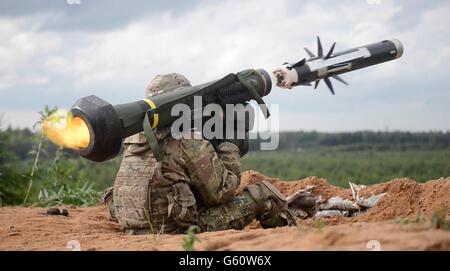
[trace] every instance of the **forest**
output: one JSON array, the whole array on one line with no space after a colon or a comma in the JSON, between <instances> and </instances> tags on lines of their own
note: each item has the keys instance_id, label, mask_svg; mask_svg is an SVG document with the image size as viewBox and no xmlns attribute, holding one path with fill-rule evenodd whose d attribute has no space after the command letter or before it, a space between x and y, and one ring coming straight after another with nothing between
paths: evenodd
<instances>
[{"instance_id":1,"label":"forest","mask_svg":"<svg viewBox=\"0 0 450 271\"><path fill-rule=\"evenodd\" d=\"M290 180L296 180L310 176L316 176L328 179L330 183L344 187L348 185L348 181L365 184L384 182L397 177L407 177L420 182L435 178L450 176L450 132L433 132L365 131L338 133L326 133L311 131L299 131L295 132L280 132L280 141L278 149L274 151L258 151L260 140L250 140L250 151L242 160L243 170L255 170L270 176ZM0 130L0 205L25 205L48 206L60 204L69 204L86 206L98 203L104 189L112 185L121 160L120 156L104 163L95 163L82 158L76 152L59 148L44 138L40 133L27 129L15 129L7 127Z\"/></svg>"}]
</instances>

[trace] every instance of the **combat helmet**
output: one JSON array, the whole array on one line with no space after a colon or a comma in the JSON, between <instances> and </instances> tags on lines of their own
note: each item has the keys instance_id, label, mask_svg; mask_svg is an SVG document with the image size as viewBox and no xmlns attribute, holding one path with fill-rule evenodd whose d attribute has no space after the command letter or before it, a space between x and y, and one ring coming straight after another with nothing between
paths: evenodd
<instances>
[{"instance_id":1,"label":"combat helmet","mask_svg":"<svg viewBox=\"0 0 450 271\"><path fill-rule=\"evenodd\" d=\"M150 97L163 92L169 92L181 87L191 87L190 81L184 76L180 74L176 73L169 73L155 76L149 83L146 88L145 93L146 98Z\"/></svg>"}]
</instances>

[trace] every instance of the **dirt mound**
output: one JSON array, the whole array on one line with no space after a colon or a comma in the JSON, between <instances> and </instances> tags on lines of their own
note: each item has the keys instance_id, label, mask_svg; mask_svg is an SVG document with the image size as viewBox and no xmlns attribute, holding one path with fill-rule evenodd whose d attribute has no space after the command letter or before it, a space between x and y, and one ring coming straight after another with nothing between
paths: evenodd
<instances>
[{"instance_id":1,"label":"dirt mound","mask_svg":"<svg viewBox=\"0 0 450 271\"><path fill-rule=\"evenodd\" d=\"M300 220L300 226L269 229L261 229L255 222L242 231L233 230L202 233L198 235L201 242L196 244L196 249L201 250L363 250L371 249L395 250L450 250L450 232L440 229L435 229L427 222L402 224L394 223L392 218L414 217L421 213L428 218L444 207L449 209L450 191L450 178L442 178L421 184L408 179L396 179L386 183L370 186L361 190L361 195L366 197L374 194L387 193L376 205L363 215L351 218L342 217L324 219L324 225L319 225L314 219ZM69 210L69 217L44 215L45 209L39 208L6 207L0 208L0 250L69 250L77 247L83 250L182 250L183 235L149 235L125 236L117 224L109 220L105 206L82 208L66 206ZM242 174L241 189L246 185L262 180L266 180L274 184L283 194L288 195L309 185L314 185L313 194L322 197L323 202L334 195L352 199L351 190L330 185L327 180L312 176L302 180L289 182L267 177L257 172L249 171Z\"/></svg>"},{"instance_id":2,"label":"dirt mound","mask_svg":"<svg viewBox=\"0 0 450 271\"><path fill-rule=\"evenodd\" d=\"M367 188L361 190L360 195L366 198L376 194L387 193L378 203L366 213L360 216L352 218L343 218L338 220L353 222L357 221L362 222L382 221L400 217L416 216L420 214L426 216L430 216L443 209L450 210L450 178L443 178L422 183L418 183L412 180L405 178L399 178L386 183L382 183L366 187ZM346 199L352 199L352 193L350 188L346 189L329 184L327 180L313 176L296 181L284 181L274 178L267 177L256 171L246 171L242 176L240 190L247 185L264 180L269 181L285 195L289 195L300 189L304 189L308 186L314 186L312 193L316 196L321 196L323 202L334 196L339 196Z\"/></svg>"},{"instance_id":3,"label":"dirt mound","mask_svg":"<svg viewBox=\"0 0 450 271\"><path fill-rule=\"evenodd\" d=\"M246 185L252 184L256 182L265 180L270 182L276 187L285 195L289 195L300 189L304 189L308 186L312 186L316 187L312 191L315 196L321 195L324 200L325 200L333 196L351 197L351 191L338 187L329 184L327 180L325 179L313 176L303 179L296 181L283 181L279 179L275 178L268 177L258 172L249 170L243 173L241 179L240 192Z\"/></svg>"}]
</instances>

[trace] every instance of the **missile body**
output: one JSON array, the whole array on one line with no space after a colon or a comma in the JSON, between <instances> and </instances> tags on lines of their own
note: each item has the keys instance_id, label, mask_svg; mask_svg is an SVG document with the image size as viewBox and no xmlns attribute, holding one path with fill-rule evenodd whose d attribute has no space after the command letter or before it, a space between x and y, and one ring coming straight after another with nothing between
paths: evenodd
<instances>
[{"instance_id":1,"label":"missile body","mask_svg":"<svg viewBox=\"0 0 450 271\"><path fill-rule=\"evenodd\" d=\"M335 42L326 55L323 54L321 42L318 37L318 52L317 56L305 48L306 51L310 57L308 60L304 59L294 64L286 63L273 72L277 81L277 86L284 88L291 88L300 85L311 85L311 82L315 82L315 89L322 78L333 94L335 94L329 78L329 76L345 84L347 84L343 79L338 76L340 74L360 69L388 61L401 57L403 53L403 47L400 41L396 39L379 42L343 51L337 53L333 53Z\"/></svg>"}]
</instances>

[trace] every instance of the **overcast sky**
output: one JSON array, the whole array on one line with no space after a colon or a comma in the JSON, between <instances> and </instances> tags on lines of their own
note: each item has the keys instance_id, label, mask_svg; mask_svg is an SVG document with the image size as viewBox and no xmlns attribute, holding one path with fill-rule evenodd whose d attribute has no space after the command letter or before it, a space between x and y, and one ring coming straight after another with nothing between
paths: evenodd
<instances>
[{"instance_id":1,"label":"overcast sky","mask_svg":"<svg viewBox=\"0 0 450 271\"><path fill-rule=\"evenodd\" d=\"M306 57L303 47L316 51L315 36L320 35L325 49L329 48L333 41L337 42L336 51L396 37L404 44L405 50L403 57L397 60L343 75L350 86L334 83L336 95L332 96L323 82L315 92L311 87L298 87L288 91L275 88L265 102L279 105L280 130L350 131L357 130L450 130L450 29L450 1L376 0L326 1L270 0L232 1L151 1L61 0L33 1L1 0L0 5L0 113L4 114L2 126L29 127L38 119L38 113L45 105L69 108L79 97L94 94L113 103L127 102L142 98L146 84L156 74L171 72L183 73L194 84L200 84L248 68L262 68L270 70L286 61L293 62Z\"/></svg>"}]
</instances>

